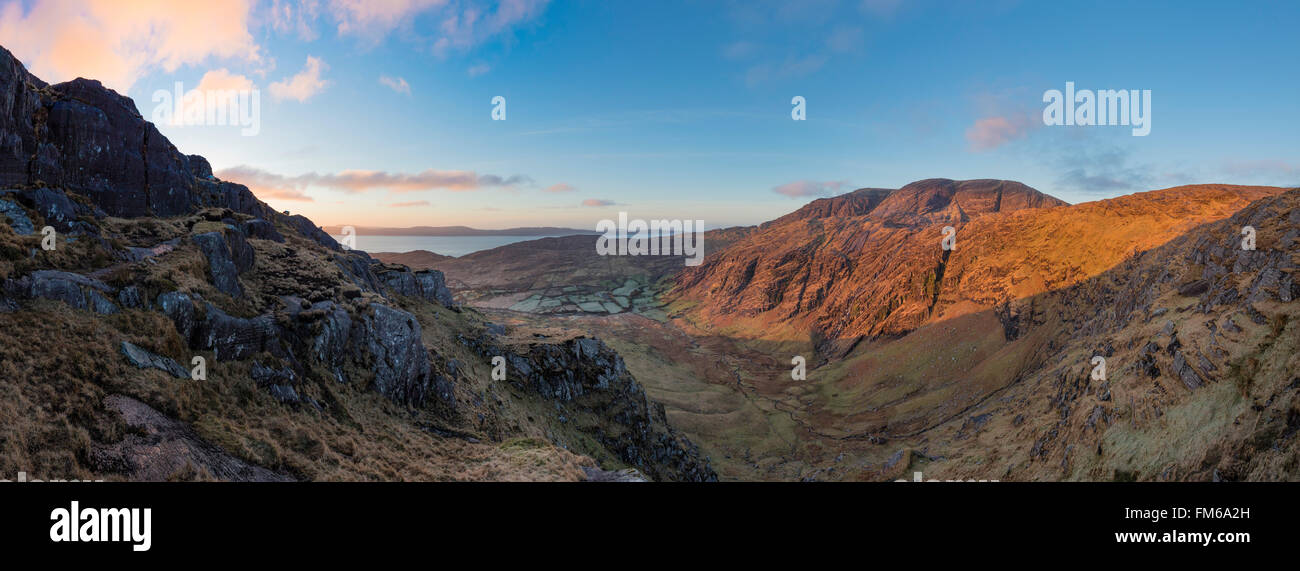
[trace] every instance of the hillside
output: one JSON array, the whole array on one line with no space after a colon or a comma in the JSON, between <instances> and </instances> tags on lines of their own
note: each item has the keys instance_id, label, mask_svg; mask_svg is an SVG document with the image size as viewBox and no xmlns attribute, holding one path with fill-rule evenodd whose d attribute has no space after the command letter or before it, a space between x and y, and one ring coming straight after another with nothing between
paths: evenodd
<instances>
[{"instance_id":1,"label":"hillside","mask_svg":"<svg viewBox=\"0 0 1300 571\"><path fill-rule=\"evenodd\" d=\"M441 272L380 263L363 252L346 251L309 219L276 213L243 186L215 178L205 158L181 153L137 112L134 102L89 79L46 85L0 47L0 367L0 472L23 471L48 478L150 480L605 480L629 477L659 480L712 480L716 476L694 445L668 425L661 405L649 400L620 357L600 340L560 330L507 329L454 302ZM506 361L506 380L493 380L493 359ZM53 250L41 247L46 226L56 230Z\"/></svg>"},{"instance_id":2,"label":"hillside","mask_svg":"<svg viewBox=\"0 0 1300 571\"><path fill-rule=\"evenodd\" d=\"M1177 187L1070 206L1015 183L923 181L896 191L868 189L812 202L794 213L741 233L696 268L666 267L655 298L666 314L654 321L637 312L546 314L529 308L492 312L496 320L537 326L552 323L599 334L618 349L652 396L666 404L668 417L707 452L724 479L891 479L918 470L944 477L1003 479L1295 479L1294 382L1300 370L1282 346L1294 346L1294 255L1300 230L1296 190L1225 185ZM480 273L473 288L457 293L466 299L512 282ZM1250 223L1259 231L1258 251L1239 253L1240 228ZM1108 382L1087 380L1095 353L1108 358ZM957 248L945 255L938 242L944 225L957 227ZM806 382L790 378L790 357L804 355L809 367ZM493 253L509 264L518 247ZM999 201L995 189L1017 188Z\"/></svg>"}]
</instances>

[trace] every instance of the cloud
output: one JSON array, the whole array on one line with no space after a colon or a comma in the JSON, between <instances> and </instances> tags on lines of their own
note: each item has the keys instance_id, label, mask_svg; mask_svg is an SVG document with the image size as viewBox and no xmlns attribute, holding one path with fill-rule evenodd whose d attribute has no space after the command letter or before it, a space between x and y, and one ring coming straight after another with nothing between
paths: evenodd
<instances>
[{"instance_id":1,"label":"cloud","mask_svg":"<svg viewBox=\"0 0 1300 571\"><path fill-rule=\"evenodd\" d=\"M320 0L302 0L298 2L287 0L273 0L269 12L269 19L272 29L281 33L293 32L303 41L314 41L318 36L313 24L320 14Z\"/></svg>"},{"instance_id":2,"label":"cloud","mask_svg":"<svg viewBox=\"0 0 1300 571\"><path fill-rule=\"evenodd\" d=\"M401 77L393 77L385 75L381 75L379 78L379 83L390 88L397 93L409 95L411 94L411 90L407 81Z\"/></svg>"},{"instance_id":3,"label":"cloud","mask_svg":"<svg viewBox=\"0 0 1300 571\"><path fill-rule=\"evenodd\" d=\"M823 182L807 180L800 180L773 187L773 192L792 198L798 198L815 196L820 197L828 196L839 193L848 186L848 181L829 181Z\"/></svg>"},{"instance_id":4,"label":"cloud","mask_svg":"<svg viewBox=\"0 0 1300 571\"><path fill-rule=\"evenodd\" d=\"M577 188L573 186L566 183L558 183L544 189L546 192L557 193L572 192L577 190Z\"/></svg>"},{"instance_id":5,"label":"cloud","mask_svg":"<svg viewBox=\"0 0 1300 571\"><path fill-rule=\"evenodd\" d=\"M467 74L471 77L476 77L488 73L492 68L487 64L478 64L472 66L467 69Z\"/></svg>"},{"instance_id":6,"label":"cloud","mask_svg":"<svg viewBox=\"0 0 1300 571\"><path fill-rule=\"evenodd\" d=\"M828 56L817 54L800 57L788 57L780 63L768 63L756 65L749 68L746 73L745 78L747 85L752 86L772 81L791 79L807 76L821 69L828 60Z\"/></svg>"},{"instance_id":7,"label":"cloud","mask_svg":"<svg viewBox=\"0 0 1300 571\"><path fill-rule=\"evenodd\" d=\"M304 103L322 91L329 85L329 81L321 79L321 73L329 67L320 59L309 55L302 71L284 80L270 84L269 88L272 96L277 100L292 99Z\"/></svg>"},{"instance_id":8,"label":"cloud","mask_svg":"<svg viewBox=\"0 0 1300 571\"><path fill-rule=\"evenodd\" d=\"M313 198L305 194L305 186L293 179L252 167L242 165L236 167L220 170L214 173L218 178L244 184L259 198L263 200L277 200L307 202L314 202Z\"/></svg>"},{"instance_id":9,"label":"cloud","mask_svg":"<svg viewBox=\"0 0 1300 571\"><path fill-rule=\"evenodd\" d=\"M512 34L515 27L538 18L548 5L549 0L500 0L495 11L490 12L476 5L466 5L463 9L444 15L439 28L443 35L434 44L434 53L442 56L452 51L464 51L498 36Z\"/></svg>"},{"instance_id":10,"label":"cloud","mask_svg":"<svg viewBox=\"0 0 1300 571\"><path fill-rule=\"evenodd\" d=\"M1058 169L1062 173L1057 180L1063 188L1101 193L1130 190L1150 189L1153 180L1151 173L1158 170L1149 165L1130 166L1130 151L1120 147L1085 140L1076 142L1060 152L1055 161Z\"/></svg>"},{"instance_id":11,"label":"cloud","mask_svg":"<svg viewBox=\"0 0 1300 571\"><path fill-rule=\"evenodd\" d=\"M196 65L212 59L236 61L256 65L264 64L260 47L249 30L253 1L233 0L226 2L176 2L172 0L34 0L30 2L7 2L0 10L0 43L13 51L34 74L50 82L60 82L79 77L93 78L122 93L128 91L141 76L155 69L173 72L182 66Z\"/></svg>"},{"instance_id":12,"label":"cloud","mask_svg":"<svg viewBox=\"0 0 1300 571\"><path fill-rule=\"evenodd\" d=\"M209 71L203 75L197 87L181 95L181 112L179 116L166 112L167 122L173 125L185 125L187 117L204 117L209 108L218 108L229 109L232 101L238 98L240 92L248 93L256 89L254 82L245 76L232 73L223 68Z\"/></svg>"},{"instance_id":13,"label":"cloud","mask_svg":"<svg viewBox=\"0 0 1300 571\"><path fill-rule=\"evenodd\" d=\"M979 119L966 131L965 136L972 150L977 151L988 151L1014 140L1023 138L1036 124L1024 115L1007 115L987 117Z\"/></svg>"},{"instance_id":14,"label":"cloud","mask_svg":"<svg viewBox=\"0 0 1300 571\"><path fill-rule=\"evenodd\" d=\"M1295 185L1300 178L1300 164L1292 163L1282 160L1266 159L1264 160L1249 160L1245 161L1235 160L1226 162L1223 167L1224 171L1233 177L1241 177L1253 180L1262 179L1272 180L1279 184L1286 185Z\"/></svg>"},{"instance_id":15,"label":"cloud","mask_svg":"<svg viewBox=\"0 0 1300 571\"><path fill-rule=\"evenodd\" d=\"M256 193L262 192L275 193L285 196L305 196L306 190L311 187L328 189L351 194L359 194L383 188L391 193L405 193L441 189L456 192L471 191L486 188L510 188L532 184L532 179L524 175L514 175L507 177L489 174L479 175L472 171L430 169L416 173L408 173L365 170L347 170L334 174L309 173L293 176L286 176L243 165L215 172L219 178L244 184Z\"/></svg>"},{"instance_id":16,"label":"cloud","mask_svg":"<svg viewBox=\"0 0 1300 571\"><path fill-rule=\"evenodd\" d=\"M440 8L449 4L448 0L330 0L329 9L335 21L339 35L351 35L377 41L420 13L435 8Z\"/></svg>"},{"instance_id":17,"label":"cloud","mask_svg":"<svg viewBox=\"0 0 1300 571\"><path fill-rule=\"evenodd\" d=\"M390 204L387 206L394 208L404 208L408 207L429 206L430 202L426 200L419 201L401 202Z\"/></svg>"},{"instance_id":18,"label":"cloud","mask_svg":"<svg viewBox=\"0 0 1300 571\"><path fill-rule=\"evenodd\" d=\"M537 19L545 10L550 0L500 0L496 2L435 0L328 0L328 11L335 22L339 36L352 36L372 44L378 44L395 31L402 30L408 36L422 41L431 40L433 52L441 57L455 51L465 51L498 37L511 35L516 28ZM437 20L435 38L420 38L412 31L414 19L426 15Z\"/></svg>"},{"instance_id":19,"label":"cloud","mask_svg":"<svg viewBox=\"0 0 1300 571\"><path fill-rule=\"evenodd\" d=\"M612 206L617 204L616 202L608 200L600 199L590 198L583 201L581 205L585 207L597 207Z\"/></svg>"}]
</instances>

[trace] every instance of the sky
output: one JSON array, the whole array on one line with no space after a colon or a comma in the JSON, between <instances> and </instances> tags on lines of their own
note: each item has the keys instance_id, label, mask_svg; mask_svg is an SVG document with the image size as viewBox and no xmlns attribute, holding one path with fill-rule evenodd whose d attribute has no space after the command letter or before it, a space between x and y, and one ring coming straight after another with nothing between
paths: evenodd
<instances>
[{"instance_id":1,"label":"sky","mask_svg":"<svg viewBox=\"0 0 1300 571\"><path fill-rule=\"evenodd\" d=\"M478 227L557 226L589 229L624 210L631 218L703 220L708 228L762 223L814 199L865 187L895 188L926 177L1014 179L1072 203L1185 184L1222 183L1300 186L1300 71L1294 39L1300 15L1298 2L1083 2L872 0L660 0L655 2L562 0L233 0L203 3L156 0L11 0L0 3L0 43L46 82L92 77L129 96L182 152L206 156L220 178L245 183L274 208L307 215L320 225L386 226L463 225ZM1069 82L1079 90L1150 90L1150 134L1136 137L1129 126L1044 125L1044 94ZM160 115L159 91L173 93L218 97L238 89L257 102L256 124L216 125ZM793 120L794 97L803 97L804 120Z\"/></svg>"}]
</instances>

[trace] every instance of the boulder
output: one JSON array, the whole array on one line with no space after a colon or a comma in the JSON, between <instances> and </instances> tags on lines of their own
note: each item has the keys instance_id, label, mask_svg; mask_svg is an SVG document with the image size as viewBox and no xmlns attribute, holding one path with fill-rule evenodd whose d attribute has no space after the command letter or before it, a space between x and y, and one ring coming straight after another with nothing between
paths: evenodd
<instances>
[{"instance_id":1,"label":"boulder","mask_svg":"<svg viewBox=\"0 0 1300 571\"><path fill-rule=\"evenodd\" d=\"M190 379L190 374L185 368L172 359L155 354L129 342L123 341L121 345L121 350L125 357L134 365L139 368L154 368L166 372L179 379Z\"/></svg>"},{"instance_id":2,"label":"boulder","mask_svg":"<svg viewBox=\"0 0 1300 571\"><path fill-rule=\"evenodd\" d=\"M41 298L61 301L77 309L90 310L103 314L111 314L118 311L117 307L102 294L113 294L113 288L98 280L74 273L51 270L34 271L28 278L26 296L33 298Z\"/></svg>"}]
</instances>

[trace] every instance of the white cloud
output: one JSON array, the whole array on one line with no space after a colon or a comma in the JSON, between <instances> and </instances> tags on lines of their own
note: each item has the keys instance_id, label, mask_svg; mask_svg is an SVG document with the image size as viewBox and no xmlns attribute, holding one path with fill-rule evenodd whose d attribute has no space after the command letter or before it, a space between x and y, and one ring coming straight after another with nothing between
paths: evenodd
<instances>
[{"instance_id":1,"label":"white cloud","mask_svg":"<svg viewBox=\"0 0 1300 571\"><path fill-rule=\"evenodd\" d=\"M379 79L380 83L398 93L409 95L411 94L411 88L407 81L401 77L393 77L385 75L381 75Z\"/></svg>"},{"instance_id":2,"label":"white cloud","mask_svg":"<svg viewBox=\"0 0 1300 571\"><path fill-rule=\"evenodd\" d=\"M269 88L272 96L278 100L291 99L301 102L305 102L322 91L329 85L328 81L321 78L322 72L329 68L321 59L308 55L304 69L288 79L270 84Z\"/></svg>"}]
</instances>

